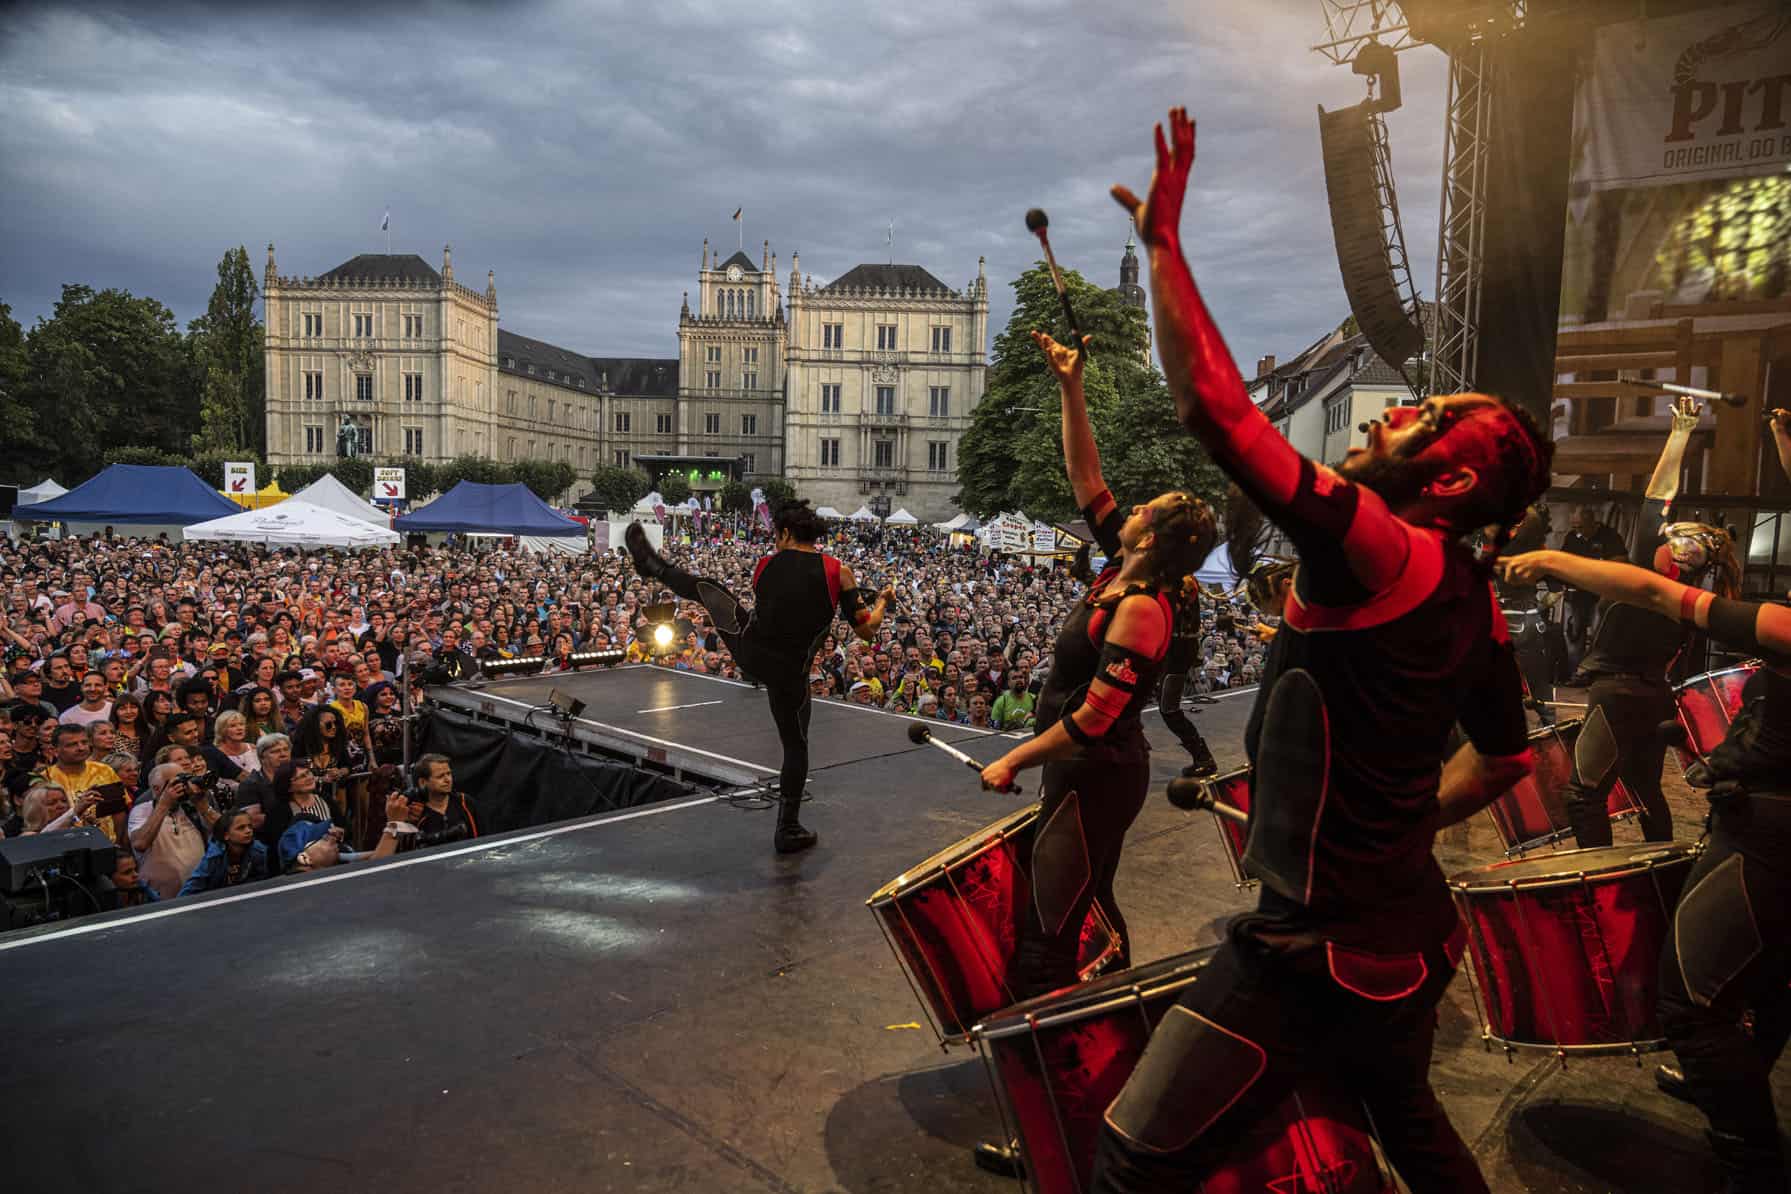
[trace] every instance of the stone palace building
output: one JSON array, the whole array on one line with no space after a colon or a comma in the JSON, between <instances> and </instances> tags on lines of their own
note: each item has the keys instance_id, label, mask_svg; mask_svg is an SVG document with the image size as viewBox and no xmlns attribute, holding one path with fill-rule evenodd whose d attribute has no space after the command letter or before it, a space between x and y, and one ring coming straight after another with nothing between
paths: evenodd
<instances>
[{"instance_id":1,"label":"stone palace building","mask_svg":"<svg viewBox=\"0 0 1791 1194\"><path fill-rule=\"evenodd\" d=\"M599 463L692 473L697 491L717 489L727 478L787 477L802 495L847 514L863 503L884 514L904 506L924 522L952 517L959 443L985 387L989 297L981 260L974 280L956 291L918 265L858 265L831 282L818 283L792 258L785 294L768 241L758 263L741 251L724 260L704 242L694 308L687 293L677 320L677 358L593 357L501 329L494 273L488 271L482 291L456 282L449 247L438 270L414 254L362 254L317 277L281 276L270 243L264 276L269 464L332 460L341 434L352 435L364 454L440 462L459 455L564 460L582 475L575 497Z\"/></svg>"}]
</instances>

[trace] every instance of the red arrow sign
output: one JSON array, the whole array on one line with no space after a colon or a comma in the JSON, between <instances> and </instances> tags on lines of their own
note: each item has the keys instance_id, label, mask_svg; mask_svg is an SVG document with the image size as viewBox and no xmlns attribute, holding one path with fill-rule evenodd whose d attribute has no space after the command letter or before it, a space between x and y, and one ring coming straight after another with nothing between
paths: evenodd
<instances>
[{"instance_id":1,"label":"red arrow sign","mask_svg":"<svg viewBox=\"0 0 1791 1194\"><path fill-rule=\"evenodd\" d=\"M238 477L231 482L231 490L234 492L243 492L245 487L246 479Z\"/></svg>"},{"instance_id":2,"label":"red arrow sign","mask_svg":"<svg viewBox=\"0 0 1791 1194\"><path fill-rule=\"evenodd\" d=\"M398 493L398 486L390 483L384 483L385 495L389 498L395 498Z\"/></svg>"}]
</instances>

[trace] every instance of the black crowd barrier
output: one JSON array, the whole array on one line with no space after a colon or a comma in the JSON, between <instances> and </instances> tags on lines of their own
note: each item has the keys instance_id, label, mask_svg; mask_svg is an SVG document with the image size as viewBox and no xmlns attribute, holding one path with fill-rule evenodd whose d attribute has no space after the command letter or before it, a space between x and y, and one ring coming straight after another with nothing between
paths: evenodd
<instances>
[{"instance_id":1,"label":"black crowd barrier","mask_svg":"<svg viewBox=\"0 0 1791 1194\"><path fill-rule=\"evenodd\" d=\"M483 833L503 832L638 806L691 794L692 788L666 776L563 748L536 735L511 732L455 711L436 707L428 710L422 720L418 753L441 753L452 761L456 787L469 795Z\"/></svg>"}]
</instances>

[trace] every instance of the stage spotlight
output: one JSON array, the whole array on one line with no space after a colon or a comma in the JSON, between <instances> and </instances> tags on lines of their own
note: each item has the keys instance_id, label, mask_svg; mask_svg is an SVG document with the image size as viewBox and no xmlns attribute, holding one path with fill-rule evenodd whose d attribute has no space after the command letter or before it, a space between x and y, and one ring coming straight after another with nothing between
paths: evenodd
<instances>
[{"instance_id":1,"label":"stage spotlight","mask_svg":"<svg viewBox=\"0 0 1791 1194\"><path fill-rule=\"evenodd\" d=\"M651 627L651 636L656 653L664 653L672 648L677 637L676 617L677 611L675 602L662 602L644 606L641 613Z\"/></svg>"},{"instance_id":2,"label":"stage spotlight","mask_svg":"<svg viewBox=\"0 0 1791 1194\"><path fill-rule=\"evenodd\" d=\"M496 678L510 675L529 674L540 671L549 661L543 656L522 656L517 658L481 661L479 671L482 676L488 678Z\"/></svg>"},{"instance_id":3,"label":"stage spotlight","mask_svg":"<svg viewBox=\"0 0 1791 1194\"><path fill-rule=\"evenodd\" d=\"M653 628L653 637L655 645L661 649L668 648L674 641L675 633L671 623L660 623Z\"/></svg>"},{"instance_id":4,"label":"stage spotlight","mask_svg":"<svg viewBox=\"0 0 1791 1194\"><path fill-rule=\"evenodd\" d=\"M586 709L587 703L557 688L552 688L549 694L548 702L559 715L568 720L576 718Z\"/></svg>"}]
</instances>

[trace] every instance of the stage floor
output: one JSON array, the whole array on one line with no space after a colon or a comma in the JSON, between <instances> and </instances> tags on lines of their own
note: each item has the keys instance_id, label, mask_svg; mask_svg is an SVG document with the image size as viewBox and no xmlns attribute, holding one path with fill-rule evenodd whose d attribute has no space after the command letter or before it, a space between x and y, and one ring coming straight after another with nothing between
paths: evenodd
<instances>
[{"instance_id":1,"label":"stage floor","mask_svg":"<svg viewBox=\"0 0 1791 1194\"><path fill-rule=\"evenodd\" d=\"M1015 806L937 751L909 745L896 718L823 704L816 711L817 767L805 820L822 834L816 851L782 859L769 849L774 816L703 795L372 865L0 939L9 1046L0 1095L15 1114L7 1170L12 1183L92 1190L669 1191L1002 1192L1021 1188L974 1169L967 1149L997 1128L983 1067L964 1049L943 1055L862 901L887 879ZM1445 1002L1434 1079L1497 1192L1703 1191L1711 1178L1696 1116L1653 1091L1647 1065L1616 1059L1576 1062L1569 1071L1536 1054L1511 1061L1483 1050L1463 980ZM1232 887L1210 817L1180 813L1154 796L1132 831L1117 888L1143 960L1208 943L1248 899ZM1237 763L1248 694L1201 707L1198 719L1224 764ZM1493 834L1480 819L1441 844L1451 869L1492 858ZM766 718L754 743L701 738L691 746L774 764L775 741ZM1159 781L1184 761L1158 720L1149 716ZM991 759L1009 742L969 733L969 752ZM763 694L721 698L744 722Z\"/></svg>"}]
</instances>

